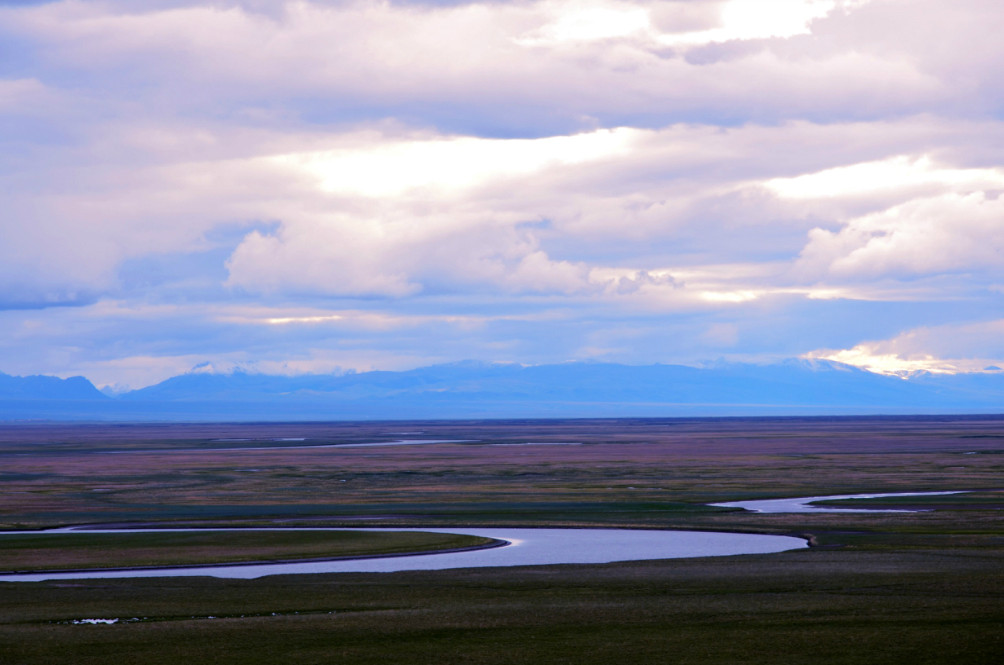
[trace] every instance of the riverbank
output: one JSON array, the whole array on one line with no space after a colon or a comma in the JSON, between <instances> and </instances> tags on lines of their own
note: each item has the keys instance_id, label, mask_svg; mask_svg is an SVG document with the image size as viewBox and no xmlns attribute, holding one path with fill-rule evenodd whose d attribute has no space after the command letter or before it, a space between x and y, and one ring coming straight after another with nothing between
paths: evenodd
<instances>
[{"instance_id":1,"label":"riverbank","mask_svg":"<svg viewBox=\"0 0 1004 665\"><path fill-rule=\"evenodd\" d=\"M505 541L477 536L425 531L396 532L358 531L338 529L198 530L63 528L39 532L0 532L0 579L38 578L47 574L68 574L115 573L131 571L178 570L193 568L275 565L415 556L473 551L505 545Z\"/></svg>"}]
</instances>

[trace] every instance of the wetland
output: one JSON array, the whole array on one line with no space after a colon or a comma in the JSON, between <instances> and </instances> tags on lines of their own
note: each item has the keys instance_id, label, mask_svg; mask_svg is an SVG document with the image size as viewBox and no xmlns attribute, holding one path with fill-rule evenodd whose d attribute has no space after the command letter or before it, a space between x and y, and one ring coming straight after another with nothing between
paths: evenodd
<instances>
[{"instance_id":1,"label":"wetland","mask_svg":"<svg viewBox=\"0 0 1004 665\"><path fill-rule=\"evenodd\" d=\"M268 544L253 537L243 542L235 527L266 527L281 540L267 556L312 558L334 544L315 541L288 527L371 527L429 531L550 528L713 531L795 537L813 545L786 552L700 558L366 573L282 575L255 579L171 578L68 580L0 584L0 662L7 663L443 663L612 663L769 663L796 658L822 663L996 663L1004 653L1004 418L990 416L922 418L665 419L156 425L82 425L10 424L0 427L0 528L38 538L44 529L73 526L138 524L160 528L226 528L235 540L195 544L246 557ZM841 506L894 512L759 513L713 504L791 497L961 491L957 494L871 497L839 502ZM186 548L134 540L154 534L110 534L90 554L100 563L156 550L162 561L177 563ZM33 567L71 554L44 542L34 554L4 552ZM378 445L407 439L441 441L422 445Z\"/></svg>"}]
</instances>

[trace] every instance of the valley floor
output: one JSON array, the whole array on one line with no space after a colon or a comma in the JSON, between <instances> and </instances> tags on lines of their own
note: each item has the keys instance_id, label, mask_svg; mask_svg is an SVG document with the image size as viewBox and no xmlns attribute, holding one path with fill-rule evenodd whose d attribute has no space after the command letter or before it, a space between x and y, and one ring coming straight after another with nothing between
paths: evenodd
<instances>
[{"instance_id":1,"label":"valley floor","mask_svg":"<svg viewBox=\"0 0 1004 665\"><path fill-rule=\"evenodd\" d=\"M136 521L163 525L584 526L716 530L795 535L813 539L813 548L777 554L585 565L367 574L268 577L256 580L144 579L0 584L0 663L717 663L776 663L795 659L823 663L997 663L1004 656L1004 418L898 418L427 422L238 425L12 426L0 428L0 527L28 530L70 524ZM962 494L864 500L863 505L923 509L916 513L760 514L706 505L717 502L806 495L965 490ZM409 438L467 440L433 445L338 448L342 443L375 443Z\"/></svg>"}]
</instances>

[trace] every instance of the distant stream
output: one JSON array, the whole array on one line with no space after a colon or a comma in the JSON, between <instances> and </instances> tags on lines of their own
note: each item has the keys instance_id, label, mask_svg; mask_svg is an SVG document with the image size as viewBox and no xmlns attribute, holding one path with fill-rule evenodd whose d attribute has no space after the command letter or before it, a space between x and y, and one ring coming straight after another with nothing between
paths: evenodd
<instances>
[{"instance_id":1,"label":"distant stream","mask_svg":"<svg viewBox=\"0 0 1004 665\"><path fill-rule=\"evenodd\" d=\"M823 506L811 505L817 502L856 499L866 499L894 497L945 495L963 493L962 491L938 491L936 492L909 492L835 495L759 500L753 500L708 504L717 507L725 507L742 508L751 512L766 513L877 513L900 512L921 512L916 510L886 508L844 508L832 506Z\"/></svg>"}]
</instances>

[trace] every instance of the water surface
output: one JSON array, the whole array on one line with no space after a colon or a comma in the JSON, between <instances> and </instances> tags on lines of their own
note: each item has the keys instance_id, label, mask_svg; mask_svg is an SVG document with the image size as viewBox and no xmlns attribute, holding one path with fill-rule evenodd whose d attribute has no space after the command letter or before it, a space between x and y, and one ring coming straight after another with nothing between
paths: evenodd
<instances>
[{"instance_id":1,"label":"water surface","mask_svg":"<svg viewBox=\"0 0 1004 665\"><path fill-rule=\"evenodd\" d=\"M459 568L562 564L589 564L639 560L771 553L807 547L807 542L799 538L769 535L711 532L613 529L439 528L409 529L387 528L378 531L420 531L481 536L508 542L505 546L479 550L346 560L293 562L175 568L35 573L30 574L0 575L0 581L34 581L68 579L200 576L247 579L279 574L297 574L439 570ZM124 530L89 530L88 532L120 533ZM55 530L73 538L72 529Z\"/></svg>"},{"instance_id":2,"label":"water surface","mask_svg":"<svg viewBox=\"0 0 1004 665\"><path fill-rule=\"evenodd\" d=\"M815 502L852 499L865 499L893 497L944 495L962 493L958 491L939 491L937 492L905 492L817 496L807 497L744 501L709 504L713 506L742 508L753 512L768 513L873 513L904 512L922 512L917 510L903 509L844 508L836 507L811 505Z\"/></svg>"}]
</instances>

